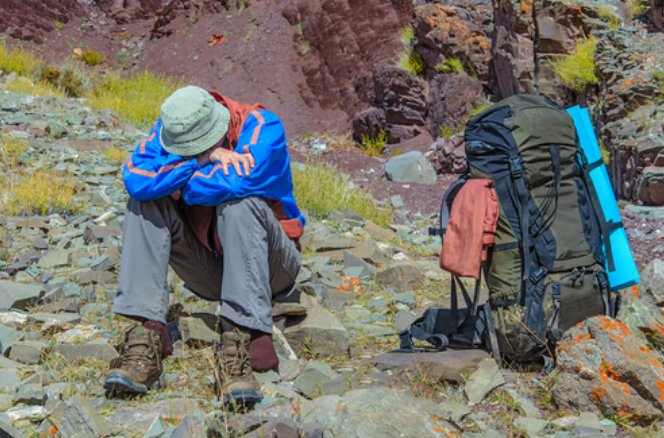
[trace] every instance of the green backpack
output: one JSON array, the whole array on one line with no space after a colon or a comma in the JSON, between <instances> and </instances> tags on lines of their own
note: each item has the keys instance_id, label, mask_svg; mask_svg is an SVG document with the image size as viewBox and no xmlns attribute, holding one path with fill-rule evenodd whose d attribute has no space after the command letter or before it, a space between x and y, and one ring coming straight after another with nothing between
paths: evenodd
<instances>
[{"instance_id":1,"label":"green backpack","mask_svg":"<svg viewBox=\"0 0 664 438\"><path fill-rule=\"evenodd\" d=\"M552 349L565 331L589 317L597 315L615 316L619 299L612 298L606 273L601 232L607 228L599 219L597 199L587 173L587 164L579 145L573 119L563 109L544 97L532 95L515 95L496 104L471 119L465 131L468 177L491 179L498 198L500 210L495 241L484 268L485 280L489 290L489 306L501 353L512 360L529 361L544 355L552 355Z\"/></svg>"},{"instance_id":2,"label":"green backpack","mask_svg":"<svg viewBox=\"0 0 664 438\"><path fill-rule=\"evenodd\" d=\"M589 166L579 145L573 119L563 109L544 97L532 95L514 95L492 106L470 120L465 131L467 171L445 194L441 211L441 228L430 233L444 236L455 195L468 178L491 179L500 205L494 245L490 249L483 270L490 300L483 306L478 306L479 280L473 298L461 287L467 308L459 310L456 298L457 277L452 279L452 309L430 309L408 329L400 334L402 351L413 351L413 338L426 341L440 349L457 344L470 348L484 348L515 361L524 362L544 358L549 366L557 343L565 331L591 316L600 315L616 316L621 295L612 295L604 268L606 255L609 269L614 269L609 239L601 239L608 235L609 225L604 221L589 173Z\"/></svg>"}]
</instances>

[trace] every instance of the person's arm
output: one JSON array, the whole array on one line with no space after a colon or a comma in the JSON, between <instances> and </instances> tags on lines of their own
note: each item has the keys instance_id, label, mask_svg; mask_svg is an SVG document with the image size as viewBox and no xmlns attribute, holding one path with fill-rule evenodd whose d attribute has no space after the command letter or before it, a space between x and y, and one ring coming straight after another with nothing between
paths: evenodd
<instances>
[{"instance_id":1,"label":"person's arm","mask_svg":"<svg viewBox=\"0 0 664 438\"><path fill-rule=\"evenodd\" d=\"M152 128L148 138L140 143L124 167L123 176L126 189L132 197L139 201L146 201L161 198L173 194L186 185L194 172L200 169L195 159L186 160L179 156L168 153L162 149L159 137L161 123L158 119Z\"/></svg>"},{"instance_id":2,"label":"person's arm","mask_svg":"<svg viewBox=\"0 0 664 438\"><path fill-rule=\"evenodd\" d=\"M192 205L197 204L209 206L215 206L230 199L242 198L251 195L267 197L271 193L280 192L279 186L292 184L289 174L289 162L284 129L282 124L276 115L268 111L261 110L252 112L244 124L236 149L237 153L250 153L254 160L254 166L247 177L246 170L242 165L242 177L232 167L228 167L228 175L224 174L224 165L220 163L212 163L195 172L186 186L182 191L183 198L186 203Z\"/></svg>"}]
</instances>

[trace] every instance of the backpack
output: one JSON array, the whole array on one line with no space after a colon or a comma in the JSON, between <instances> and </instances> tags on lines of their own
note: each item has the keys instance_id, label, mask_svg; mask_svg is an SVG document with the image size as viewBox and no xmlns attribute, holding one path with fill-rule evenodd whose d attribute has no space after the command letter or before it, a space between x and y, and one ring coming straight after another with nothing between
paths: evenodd
<instances>
[{"instance_id":1,"label":"backpack","mask_svg":"<svg viewBox=\"0 0 664 438\"><path fill-rule=\"evenodd\" d=\"M496 357L498 351L509 359L521 362L553 357L555 346L565 331L591 316L600 315L616 316L620 296L611 294L605 268L605 252L609 268L614 269L610 244L602 235L607 236L609 228L599 207L596 193L588 175L590 169L578 141L573 119L560 107L544 97L532 95L515 95L495 104L470 120L465 131L467 171L446 193L441 210L441 229L432 232L444 236L454 195L467 179L476 178L491 179L500 205L494 243L483 266L484 279L489 290L489 301L474 315L479 315L487 330L483 336L473 335L475 347L489 347ZM444 309L429 309L428 319L423 317L401 335L402 341L412 335L420 340L425 336L417 331L436 330L433 314ZM469 309L478 309L477 303L465 298ZM462 317L459 327L469 323ZM461 316L473 314L466 310ZM452 278L453 286L459 279Z\"/></svg>"}]
</instances>

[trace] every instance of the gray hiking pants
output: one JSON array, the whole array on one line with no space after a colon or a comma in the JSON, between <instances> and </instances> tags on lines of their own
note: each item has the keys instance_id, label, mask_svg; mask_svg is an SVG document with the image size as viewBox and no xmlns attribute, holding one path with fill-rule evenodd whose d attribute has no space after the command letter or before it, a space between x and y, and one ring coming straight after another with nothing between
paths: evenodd
<instances>
[{"instance_id":1,"label":"gray hiking pants","mask_svg":"<svg viewBox=\"0 0 664 438\"><path fill-rule=\"evenodd\" d=\"M294 244L287 236L270 208L260 198L250 197L225 202L216 207L218 234L224 250L222 256L210 251L198 240L186 221L184 213L177 203L169 197L149 201L129 200L122 231L123 245L118 291L113 308L114 313L136 318L140 317L165 323L169 307L167 276L169 263L178 276L203 299L222 302L220 315L234 324L272 334L272 296L291 290L300 268L300 255Z\"/></svg>"}]
</instances>

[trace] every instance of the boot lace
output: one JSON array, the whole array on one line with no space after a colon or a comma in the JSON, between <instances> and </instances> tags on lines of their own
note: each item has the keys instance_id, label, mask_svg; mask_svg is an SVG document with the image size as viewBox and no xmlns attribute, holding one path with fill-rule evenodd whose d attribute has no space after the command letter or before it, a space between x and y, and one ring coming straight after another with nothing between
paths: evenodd
<instances>
[{"instance_id":1,"label":"boot lace","mask_svg":"<svg viewBox=\"0 0 664 438\"><path fill-rule=\"evenodd\" d=\"M122 348L121 361L122 367L137 368L144 368L147 364L145 359L150 358L155 354L155 347L151 344L149 335L138 339L134 339L130 341L127 339Z\"/></svg>"}]
</instances>

